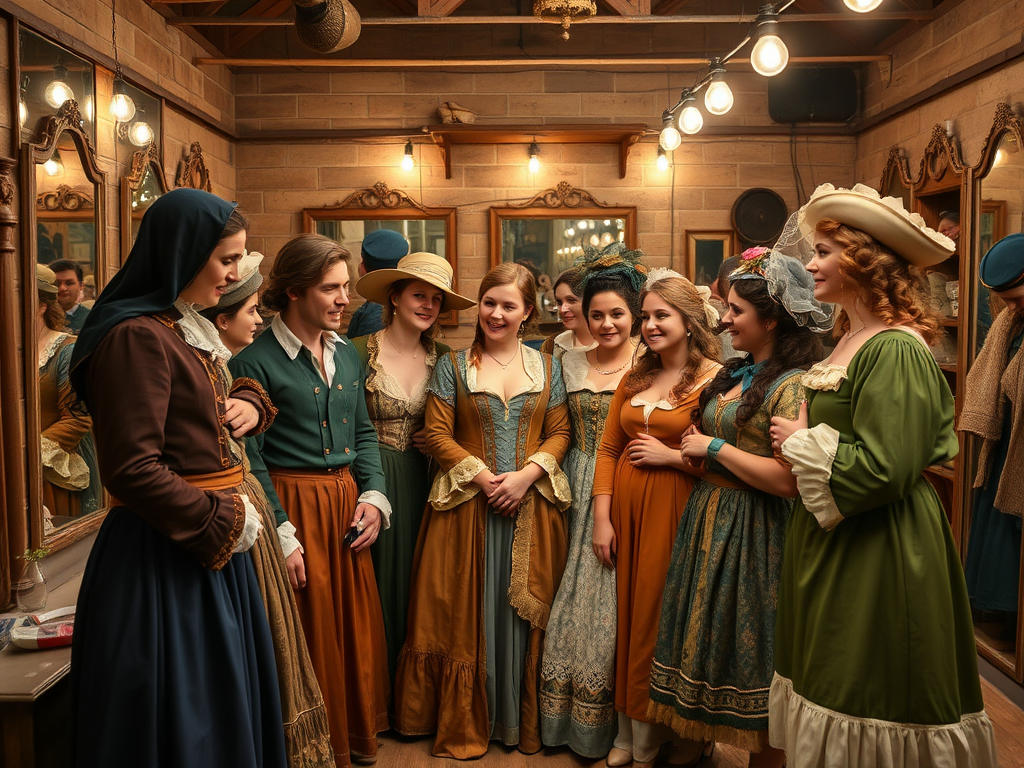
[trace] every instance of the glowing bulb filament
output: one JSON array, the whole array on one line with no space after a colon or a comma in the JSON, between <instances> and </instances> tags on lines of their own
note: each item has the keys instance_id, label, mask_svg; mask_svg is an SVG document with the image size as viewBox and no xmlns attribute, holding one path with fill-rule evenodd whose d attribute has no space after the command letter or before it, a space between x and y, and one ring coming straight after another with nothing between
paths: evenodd
<instances>
[{"instance_id":1,"label":"glowing bulb filament","mask_svg":"<svg viewBox=\"0 0 1024 768\"><path fill-rule=\"evenodd\" d=\"M710 84L705 94L705 106L710 113L716 115L724 115L731 109L734 103L734 98L731 90L728 84L723 80L717 80Z\"/></svg>"}]
</instances>

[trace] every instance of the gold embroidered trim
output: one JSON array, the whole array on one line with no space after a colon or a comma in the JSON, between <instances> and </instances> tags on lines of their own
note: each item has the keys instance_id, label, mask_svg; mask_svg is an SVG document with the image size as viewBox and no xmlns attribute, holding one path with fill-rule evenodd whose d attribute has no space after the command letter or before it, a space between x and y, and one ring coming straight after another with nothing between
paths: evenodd
<instances>
[{"instance_id":1,"label":"gold embroidered trim","mask_svg":"<svg viewBox=\"0 0 1024 768\"><path fill-rule=\"evenodd\" d=\"M544 498L555 506L561 511L568 509L572 501L571 488L567 477L562 470L554 456L545 452L538 452L528 457L527 462L533 462L540 466L546 473L533 484Z\"/></svg>"},{"instance_id":2,"label":"gold embroidered trim","mask_svg":"<svg viewBox=\"0 0 1024 768\"><path fill-rule=\"evenodd\" d=\"M534 522L536 506L536 492L532 487L521 502L517 516L512 547L512 564L510 584L508 591L509 602L523 620L529 622L532 628L546 629L550 613L551 606L532 596L529 587L530 564Z\"/></svg>"},{"instance_id":3,"label":"gold embroidered trim","mask_svg":"<svg viewBox=\"0 0 1024 768\"><path fill-rule=\"evenodd\" d=\"M227 540L210 563L204 565L214 571L222 569L232 557L234 548L242 533L246 519L246 512L240 494L232 492L232 500L235 511L235 517Z\"/></svg>"},{"instance_id":4,"label":"gold embroidered trim","mask_svg":"<svg viewBox=\"0 0 1024 768\"><path fill-rule=\"evenodd\" d=\"M259 430L250 434L259 434L266 431L271 426L279 411L273 404L269 396L259 381L255 379L247 377L239 377L233 380L231 387L231 391L232 397L237 390L248 390L254 392L259 398L264 408L265 414L264 423Z\"/></svg>"},{"instance_id":5,"label":"gold embroidered trim","mask_svg":"<svg viewBox=\"0 0 1024 768\"><path fill-rule=\"evenodd\" d=\"M480 490L478 486L471 484L472 478L488 467L478 457L470 455L462 460L446 473L439 473L433 482L428 500L435 509L440 511L452 509L477 495Z\"/></svg>"}]
</instances>

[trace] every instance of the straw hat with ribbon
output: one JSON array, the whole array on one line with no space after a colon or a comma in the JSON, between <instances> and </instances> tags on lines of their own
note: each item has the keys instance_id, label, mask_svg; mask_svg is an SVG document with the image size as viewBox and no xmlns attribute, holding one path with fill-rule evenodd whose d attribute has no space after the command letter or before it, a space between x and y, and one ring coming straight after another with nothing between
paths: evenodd
<instances>
[{"instance_id":1,"label":"straw hat with ribbon","mask_svg":"<svg viewBox=\"0 0 1024 768\"><path fill-rule=\"evenodd\" d=\"M441 290L444 294L444 305L446 309L462 310L475 306L476 302L455 292L452 288L453 282L453 271L449 262L434 253L418 252L403 257L394 269L379 269L368 273L359 279L356 287L359 294L368 300L383 305L387 303L389 289L394 282L401 280L421 280Z\"/></svg>"},{"instance_id":2,"label":"straw hat with ribbon","mask_svg":"<svg viewBox=\"0 0 1024 768\"><path fill-rule=\"evenodd\" d=\"M36 268L37 286L37 290L41 293L51 296L56 296L58 292L55 274L51 269L41 264L37 264Z\"/></svg>"}]
</instances>

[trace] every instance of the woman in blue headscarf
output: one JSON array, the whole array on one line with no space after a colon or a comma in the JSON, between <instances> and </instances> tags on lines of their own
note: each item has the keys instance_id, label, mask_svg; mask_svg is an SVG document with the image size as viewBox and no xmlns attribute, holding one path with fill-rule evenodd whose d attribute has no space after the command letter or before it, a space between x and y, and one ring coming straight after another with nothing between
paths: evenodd
<instances>
[{"instance_id":1,"label":"woman in blue headscarf","mask_svg":"<svg viewBox=\"0 0 1024 768\"><path fill-rule=\"evenodd\" d=\"M148 209L128 261L97 301L79 337L72 361L72 382L92 413L100 471L113 501L88 560L79 597L71 669L73 766L286 766L273 643L250 557L232 557L250 548L261 530L258 513L241 490L242 462L229 437L256 433L268 427L275 412L257 383L240 379L229 389L225 363L229 355L212 324L197 314L196 307L215 305L227 286L238 279L237 264L244 250L246 223L233 204L199 190L175 189Z\"/></svg>"}]
</instances>

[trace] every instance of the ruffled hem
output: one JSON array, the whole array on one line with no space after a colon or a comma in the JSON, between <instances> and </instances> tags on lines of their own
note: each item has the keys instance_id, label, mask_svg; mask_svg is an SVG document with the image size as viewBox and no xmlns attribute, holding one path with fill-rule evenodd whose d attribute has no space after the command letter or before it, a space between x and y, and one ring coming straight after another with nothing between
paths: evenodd
<instances>
[{"instance_id":1,"label":"ruffled hem","mask_svg":"<svg viewBox=\"0 0 1024 768\"><path fill-rule=\"evenodd\" d=\"M651 701L648 706L647 715L648 720L668 725L680 738L711 742L720 742L750 752L760 752L768 743L768 730L744 730L724 725L710 724L681 717L673 706Z\"/></svg>"},{"instance_id":2,"label":"ruffled hem","mask_svg":"<svg viewBox=\"0 0 1024 768\"><path fill-rule=\"evenodd\" d=\"M418 736L437 734L431 755L459 759L472 759L486 754L489 738L486 686L486 670L476 663L459 661L440 653L413 651L407 647L402 651L396 673L395 698L395 730L403 735Z\"/></svg>"},{"instance_id":3,"label":"ruffled hem","mask_svg":"<svg viewBox=\"0 0 1024 768\"><path fill-rule=\"evenodd\" d=\"M951 765L960 768L998 768L993 726L984 711L963 715L959 723L944 725L916 725L850 716L816 705L793 691L792 681L775 673L769 697L769 733L771 745L786 751L788 768L816 768L820 766L842 765L848 768L944 768Z\"/></svg>"}]
</instances>

